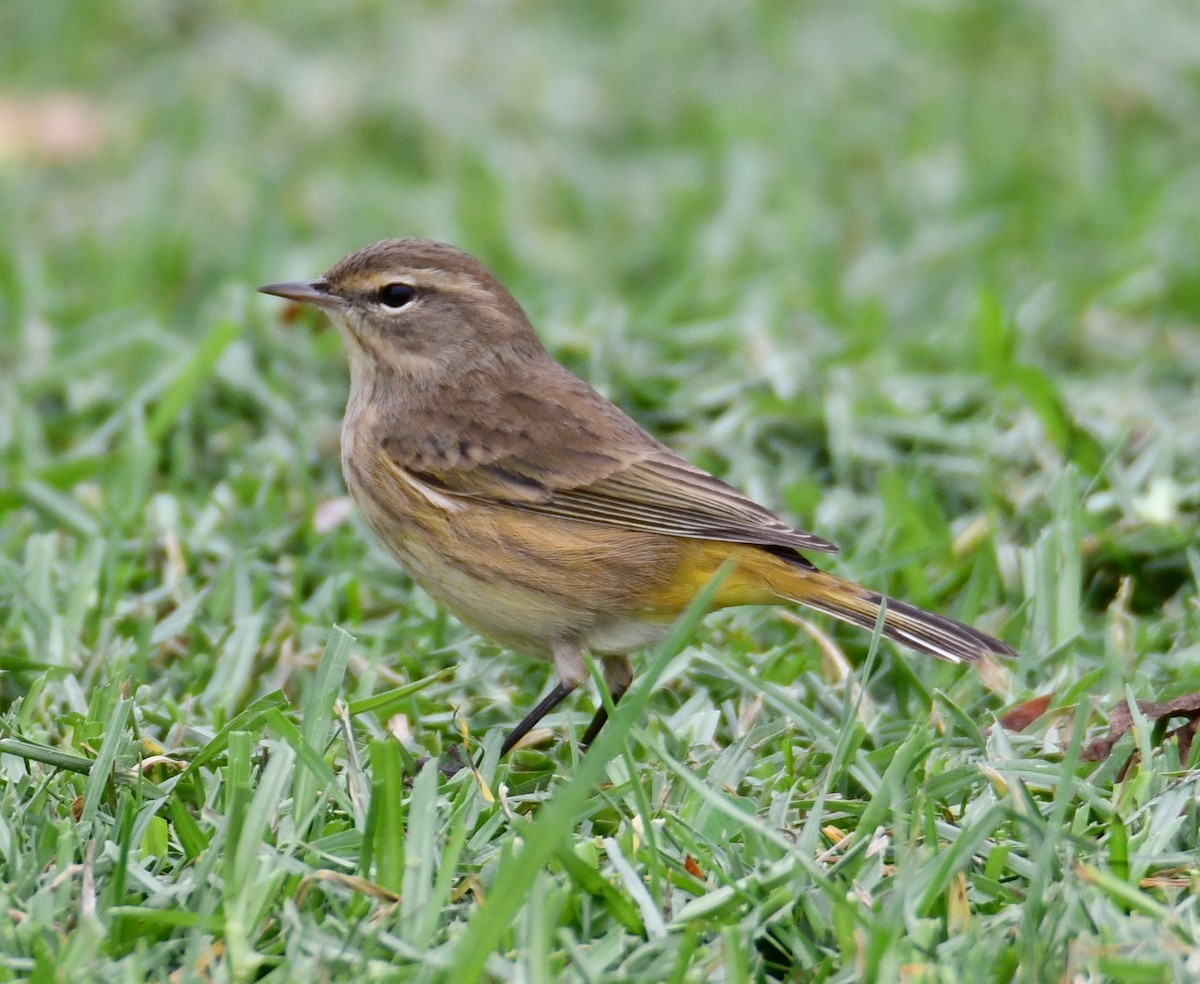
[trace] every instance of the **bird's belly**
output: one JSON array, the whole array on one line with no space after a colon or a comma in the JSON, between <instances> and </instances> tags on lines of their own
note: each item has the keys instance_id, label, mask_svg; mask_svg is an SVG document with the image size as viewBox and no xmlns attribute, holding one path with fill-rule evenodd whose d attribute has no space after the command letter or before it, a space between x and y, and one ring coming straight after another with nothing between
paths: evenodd
<instances>
[{"instance_id":1,"label":"bird's belly","mask_svg":"<svg viewBox=\"0 0 1200 984\"><path fill-rule=\"evenodd\" d=\"M586 614L538 591L529 589L514 578L501 579L452 563L420 537L411 537L403 542L390 545L391 551L411 578L442 605L474 630L497 643L528 655L550 659L555 641L573 637Z\"/></svg>"},{"instance_id":2,"label":"bird's belly","mask_svg":"<svg viewBox=\"0 0 1200 984\"><path fill-rule=\"evenodd\" d=\"M677 542L670 538L531 514L509 507L454 499L444 507L393 483L365 485L362 474L347 470L348 484L369 527L417 584L474 630L510 649L548 659L556 643L573 641L598 654L624 654L653 644L663 637L671 618L658 613L646 613L644 604L658 580L673 573Z\"/></svg>"},{"instance_id":3,"label":"bird's belly","mask_svg":"<svg viewBox=\"0 0 1200 984\"><path fill-rule=\"evenodd\" d=\"M614 620L594 626L583 638L584 648L591 652L603 655L623 655L655 646L668 634L671 622L653 621L637 616Z\"/></svg>"},{"instance_id":4,"label":"bird's belly","mask_svg":"<svg viewBox=\"0 0 1200 984\"><path fill-rule=\"evenodd\" d=\"M626 604L597 606L595 596L585 588L578 593L563 590L549 591L541 584L530 584L530 571L509 571L504 577L494 577L494 570L461 567L452 563L420 537L413 537L391 551L416 583L469 626L486 637L516 651L549 660L555 643L577 639L586 650L602 655L622 655L652 646L664 637L671 623L647 618L626 610ZM584 575L581 581L595 580Z\"/></svg>"}]
</instances>

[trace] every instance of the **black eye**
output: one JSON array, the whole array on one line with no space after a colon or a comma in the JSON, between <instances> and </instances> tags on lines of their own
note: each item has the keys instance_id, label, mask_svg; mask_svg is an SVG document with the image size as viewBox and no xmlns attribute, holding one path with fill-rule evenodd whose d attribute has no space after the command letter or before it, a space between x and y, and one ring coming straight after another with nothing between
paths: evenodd
<instances>
[{"instance_id":1,"label":"black eye","mask_svg":"<svg viewBox=\"0 0 1200 984\"><path fill-rule=\"evenodd\" d=\"M377 291L377 298L380 303L387 307L395 309L401 308L413 300L416 294L414 288L407 284L398 282L385 285Z\"/></svg>"}]
</instances>

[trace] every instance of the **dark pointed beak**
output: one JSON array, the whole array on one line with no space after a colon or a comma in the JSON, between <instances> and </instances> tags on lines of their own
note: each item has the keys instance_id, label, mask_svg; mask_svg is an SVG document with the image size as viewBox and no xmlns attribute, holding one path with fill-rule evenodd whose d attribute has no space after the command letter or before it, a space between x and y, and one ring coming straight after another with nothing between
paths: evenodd
<instances>
[{"instance_id":1,"label":"dark pointed beak","mask_svg":"<svg viewBox=\"0 0 1200 984\"><path fill-rule=\"evenodd\" d=\"M259 292L284 298L297 302L306 303L325 308L336 308L342 305L342 298L331 291L328 283L321 279L311 281L284 282L265 285L258 288Z\"/></svg>"}]
</instances>

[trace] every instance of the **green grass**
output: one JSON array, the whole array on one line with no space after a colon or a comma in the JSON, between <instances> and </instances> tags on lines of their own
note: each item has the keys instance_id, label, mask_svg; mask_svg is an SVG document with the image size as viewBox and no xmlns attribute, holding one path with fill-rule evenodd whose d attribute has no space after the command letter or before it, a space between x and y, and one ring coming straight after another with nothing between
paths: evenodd
<instances>
[{"instance_id":1,"label":"green grass","mask_svg":"<svg viewBox=\"0 0 1200 984\"><path fill-rule=\"evenodd\" d=\"M0 122L0 191L0 980L827 981L1190 980L1199 973L1197 762L1143 718L1105 763L1081 757L1118 703L1200 690L1200 128L1200 21L1188 0L1112 3L634 4L347 3L78 4L48 0L0 9ZM411 585L353 518L339 522L338 428L347 375L337 336L253 293L257 284L319 273L348 250L389 235L431 235L475 251L513 288L554 353L692 459L841 546L837 571L998 633L1021 650L1002 689L815 618L823 642L787 612L744 609L712 616L640 661L642 683L589 757L562 740L498 761L500 738L548 685L548 671L472 636ZM51 95L80 100L65 150L32 135ZM1047 692L1051 710L1021 735L995 726L999 712ZM594 698L579 696L548 721L559 739L587 723ZM479 771L448 769L466 728Z\"/></svg>"}]
</instances>

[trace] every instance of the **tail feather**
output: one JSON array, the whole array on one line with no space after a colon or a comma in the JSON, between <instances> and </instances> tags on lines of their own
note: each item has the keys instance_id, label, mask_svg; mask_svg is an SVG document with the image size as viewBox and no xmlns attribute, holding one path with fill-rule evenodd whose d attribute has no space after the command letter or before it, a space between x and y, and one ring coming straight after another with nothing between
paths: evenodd
<instances>
[{"instance_id":1,"label":"tail feather","mask_svg":"<svg viewBox=\"0 0 1200 984\"><path fill-rule=\"evenodd\" d=\"M796 571L785 583L773 585L782 597L869 630L874 630L880 609L885 607L882 634L891 640L932 656L955 663L978 662L991 654L1016 658L1017 652L1009 645L965 624L863 588L851 582L823 572Z\"/></svg>"}]
</instances>

